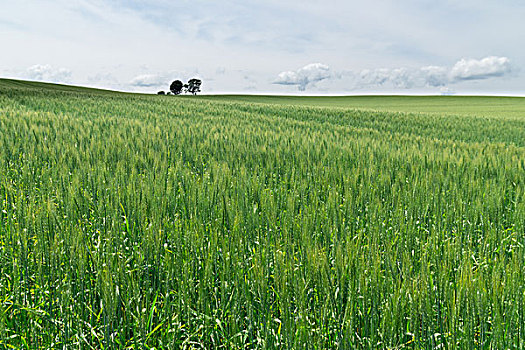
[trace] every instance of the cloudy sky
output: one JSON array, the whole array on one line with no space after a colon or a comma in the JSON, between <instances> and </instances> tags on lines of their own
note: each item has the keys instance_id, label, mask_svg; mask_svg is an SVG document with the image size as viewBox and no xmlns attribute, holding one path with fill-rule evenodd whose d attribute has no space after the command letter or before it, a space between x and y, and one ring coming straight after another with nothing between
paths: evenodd
<instances>
[{"instance_id":1,"label":"cloudy sky","mask_svg":"<svg viewBox=\"0 0 525 350\"><path fill-rule=\"evenodd\" d=\"M365 1L343 0L70 0L0 0L0 77L6 77L67 83L130 91L153 92L167 88L172 80L198 77L203 80L203 92L210 93L343 94L391 93L408 94L494 94L525 95L525 0L371 0Z\"/></svg>"}]
</instances>

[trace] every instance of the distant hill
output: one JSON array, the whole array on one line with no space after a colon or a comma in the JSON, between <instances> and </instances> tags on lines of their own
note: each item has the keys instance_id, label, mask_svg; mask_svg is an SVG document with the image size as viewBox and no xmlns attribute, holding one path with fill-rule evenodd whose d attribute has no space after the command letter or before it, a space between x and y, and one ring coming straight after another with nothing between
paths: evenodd
<instances>
[{"instance_id":1,"label":"distant hill","mask_svg":"<svg viewBox=\"0 0 525 350\"><path fill-rule=\"evenodd\" d=\"M290 105L312 107L323 107L364 110L453 115L464 115L484 117L503 117L517 119L525 118L525 97L477 96L430 96L374 95L352 96L295 96L273 95L217 95L177 96L177 98L185 98L232 103L254 103L278 105ZM154 90L151 94L123 92L60 84L10 79L0 79L0 93L10 89L25 90L29 93L37 91L76 93L126 95L159 97ZM161 98L175 98L170 96Z\"/></svg>"},{"instance_id":2,"label":"distant hill","mask_svg":"<svg viewBox=\"0 0 525 350\"><path fill-rule=\"evenodd\" d=\"M41 82L10 79L0 79L0 89L15 89L38 90L48 90L68 92L74 92L97 93L120 93L115 91L100 89L92 88L76 86L60 84Z\"/></svg>"}]
</instances>

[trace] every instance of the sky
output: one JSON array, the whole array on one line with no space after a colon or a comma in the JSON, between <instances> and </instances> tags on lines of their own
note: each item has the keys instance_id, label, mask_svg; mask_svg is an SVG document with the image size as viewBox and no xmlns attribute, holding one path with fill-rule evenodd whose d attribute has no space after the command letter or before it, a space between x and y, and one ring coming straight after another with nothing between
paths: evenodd
<instances>
[{"instance_id":1,"label":"sky","mask_svg":"<svg viewBox=\"0 0 525 350\"><path fill-rule=\"evenodd\" d=\"M470 94L525 95L525 0L360 0L221 0L0 0L0 77L63 83L126 91L147 92L168 91L171 80L201 78L203 93L256 93L322 95L399 94Z\"/></svg>"}]
</instances>

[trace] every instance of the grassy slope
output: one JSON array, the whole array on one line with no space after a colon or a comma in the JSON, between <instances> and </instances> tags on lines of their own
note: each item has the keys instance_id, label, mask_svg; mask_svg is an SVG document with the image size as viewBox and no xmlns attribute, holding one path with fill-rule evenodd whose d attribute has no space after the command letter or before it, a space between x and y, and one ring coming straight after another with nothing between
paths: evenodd
<instances>
[{"instance_id":1,"label":"grassy slope","mask_svg":"<svg viewBox=\"0 0 525 350\"><path fill-rule=\"evenodd\" d=\"M64 92L85 93L108 94L117 94L121 92L118 92L107 90L75 86L49 83L33 81L29 81L10 79L0 79L0 91L16 90L29 92L36 90L51 92Z\"/></svg>"},{"instance_id":2,"label":"grassy slope","mask_svg":"<svg viewBox=\"0 0 525 350\"><path fill-rule=\"evenodd\" d=\"M0 91L13 96L10 103L17 103L17 108L40 112L44 111L55 112L57 107L67 112L68 108L60 105L71 105L76 101L85 107L78 114L82 117L99 109L96 100L102 98L104 105L114 103L107 113L112 113L113 106L120 106L127 101L138 108L127 113L139 113L133 116L139 119L144 112L153 113L170 107L173 111L187 103L191 105L195 103L216 108L233 109L240 113L256 111L285 119L301 121L320 122L361 129L365 128L386 134L401 134L409 136L422 136L442 140L450 140L464 142L477 142L484 141L525 146L525 137L523 137L523 122L525 118L525 98L487 97L432 97L408 96L319 97L224 95L172 96L160 96L148 94L134 94L97 89L46 83L0 79ZM428 101L449 99L458 105L457 109L445 104L430 106ZM494 119L505 119L506 123L495 123ZM506 105L506 109L498 110L498 105ZM382 112L370 114L371 109ZM422 110L431 111L423 114ZM486 111L498 111L492 113Z\"/></svg>"},{"instance_id":3,"label":"grassy slope","mask_svg":"<svg viewBox=\"0 0 525 350\"><path fill-rule=\"evenodd\" d=\"M255 103L317 107L324 107L367 110L456 115L462 115L492 117L525 118L525 97L466 96L326 96L313 97L293 96L238 95L201 95L196 97L190 96L181 97L210 101L225 102ZM98 89L46 83L6 79L0 79L0 89L15 88L28 90L39 90L86 93L107 94L124 94L124 93Z\"/></svg>"},{"instance_id":4,"label":"grassy slope","mask_svg":"<svg viewBox=\"0 0 525 350\"><path fill-rule=\"evenodd\" d=\"M221 101L279 104L286 105L332 107L358 109L365 110L388 111L418 113L446 114L453 115L489 116L525 118L525 98L521 97L460 96L354 96L320 97L280 96L225 95L203 96L199 99Z\"/></svg>"}]
</instances>

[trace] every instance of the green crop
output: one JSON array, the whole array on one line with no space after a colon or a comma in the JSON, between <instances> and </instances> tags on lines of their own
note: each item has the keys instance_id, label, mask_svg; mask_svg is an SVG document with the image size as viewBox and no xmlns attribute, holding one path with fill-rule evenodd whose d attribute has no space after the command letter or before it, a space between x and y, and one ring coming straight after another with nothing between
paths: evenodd
<instances>
[{"instance_id":1,"label":"green crop","mask_svg":"<svg viewBox=\"0 0 525 350\"><path fill-rule=\"evenodd\" d=\"M508 349L525 347L525 115L411 113L249 102L205 97L187 98L125 94L3 80L0 84L0 348L260 349L395 348L427 349L448 348Z\"/></svg>"}]
</instances>

